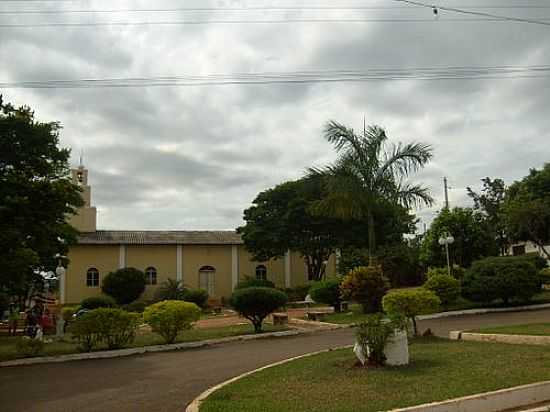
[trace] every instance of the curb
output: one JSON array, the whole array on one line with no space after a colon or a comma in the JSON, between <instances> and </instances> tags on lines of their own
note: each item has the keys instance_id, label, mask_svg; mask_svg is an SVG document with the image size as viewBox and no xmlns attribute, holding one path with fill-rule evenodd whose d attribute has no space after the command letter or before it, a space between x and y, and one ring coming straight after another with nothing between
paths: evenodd
<instances>
[{"instance_id":1,"label":"curb","mask_svg":"<svg viewBox=\"0 0 550 412\"><path fill-rule=\"evenodd\" d=\"M444 401L425 404L405 408L395 409L388 412L477 412L481 411L486 412L496 412L524 406L532 405L550 400L550 381L545 381L532 384L523 385L515 387L473 395Z\"/></svg>"},{"instance_id":2,"label":"curb","mask_svg":"<svg viewBox=\"0 0 550 412\"><path fill-rule=\"evenodd\" d=\"M258 335L240 335L223 338L163 345L154 345L135 348L102 351L86 353L79 353L63 355L18 359L0 362L0 368L5 367L22 366L49 363L56 363L80 360L101 359L123 357L147 353L151 353L199 348L224 343L239 341L244 341L270 338L294 336L316 332L316 330L295 330L265 333Z\"/></svg>"},{"instance_id":3,"label":"curb","mask_svg":"<svg viewBox=\"0 0 550 412\"><path fill-rule=\"evenodd\" d=\"M449 334L449 339L454 340L474 341L483 342L515 344L540 345L546 346L550 345L550 336L526 335L496 334L475 333L459 331L451 331Z\"/></svg>"},{"instance_id":4,"label":"curb","mask_svg":"<svg viewBox=\"0 0 550 412\"><path fill-rule=\"evenodd\" d=\"M344 345L309 353L297 356L273 363L239 375L212 387L203 392L190 403L189 403L184 412L199 412L200 404L210 395L214 392L233 382L257 372L287 363L296 360L336 350L344 349L353 347L353 345Z\"/></svg>"},{"instance_id":5,"label":"curb","mask_svg":"<svg viewBox=\"0 0 550 412\"><path fill-rule=\"evenodd\" d=\"M545 304L529 305L523 306L500 308L471 309L467 310L442 312L428 315L417 316L417 320L426 320L442 318L454 316L469 315L475 315L491 313L508 312L515 312L532 311L537 310L546 309L550 308L550 302Z\"/></svg>"}]
</instances>

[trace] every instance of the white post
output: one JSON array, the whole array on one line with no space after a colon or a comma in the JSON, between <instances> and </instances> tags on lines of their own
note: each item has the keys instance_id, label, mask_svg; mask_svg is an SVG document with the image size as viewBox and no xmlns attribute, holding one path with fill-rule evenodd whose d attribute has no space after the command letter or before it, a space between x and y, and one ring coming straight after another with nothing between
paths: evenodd
<instances>
[{"instance_id":1,"label":"white post","mask_svg":"<svg viewBox=\"0 0 550 412\"><path fill-rule=\"evenodd\" d=\"M126 266L126 245L124 244L120 244L119 251L119 269L125 268Z\"/></svg>"},{"instance_id":2,"label":"white post","mask_svg":"<svg viewBox=\"0 0 550 412\"><path fill-rule=\"evenodd\" d=\"M239 267L238 262L238 246L236 245L232 245L232 290L234 290L238 282L238 271Z\"/></svg>"},{"instance_id":3,"label":"white post","mask_svg":"<svg viewBox=\"0 0 550 412\"><path fill-rule=\"evenodd\" d=\"M181 244L177 244L176 255L176 280L178 281L182 281L183 279L183 266L182 268L183 262L183 248Z\"/></svg>"},{"instance_id":4,"label":"white post","mask_svg":"<svg viewBox=\"0 0 550 412\"><path fill-rule=\"evenodd\" d=\"M63 271L63 273L59 275L58 279L59 285L60 304L65 304L65 271Z\"/></svg>"},{"instance_id":5,"label":"white post","mask_svg":"<svg viewBox=\"0 0 550 412\"><path fill-rule=\"evenodd\" d=\"M285 283L285 287L289 288L291 285L291 267L290 250L287 250L284 256L284 263Z\"/></svg>"}]
</instances>

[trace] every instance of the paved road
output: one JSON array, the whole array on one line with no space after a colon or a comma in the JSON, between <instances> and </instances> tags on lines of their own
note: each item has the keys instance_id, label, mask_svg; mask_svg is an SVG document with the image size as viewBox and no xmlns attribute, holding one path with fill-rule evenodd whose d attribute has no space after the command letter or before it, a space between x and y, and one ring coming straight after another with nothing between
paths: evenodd
<instances>
[{"instance_id":1,"label":"paved road","mask_svg":"<svg viewBox=\"0 0 550 412\"><path fill-rule=\"evenodd\" d=\"M301 336L232 343L188 351L151 354L115 359L95 360L6 368L0 369L0 408L1 412L20 411L76 411L80 412L151 411L175 411L182 412L187 404L202 391L213 385L239 374L276 361L314 351L353 343L353 332L350 328ZM441 336L447 336L449 330L474 328L484 326L550 321L550 310L455 317L420 322L421 329L431 328L433 332Z\"/></svg>"}]
</instances>

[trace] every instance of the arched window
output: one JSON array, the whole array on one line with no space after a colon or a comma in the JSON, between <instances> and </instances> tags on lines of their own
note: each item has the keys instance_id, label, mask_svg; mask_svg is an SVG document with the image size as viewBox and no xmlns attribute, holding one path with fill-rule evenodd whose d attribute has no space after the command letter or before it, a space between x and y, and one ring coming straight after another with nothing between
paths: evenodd
<instances>
[{"instance_id":1,"label":"arched window","mask_svg":"<svg viewBox=\"0 0 550 412\"><path fill-rule=\"evenodd\" d=\"M145 269L146 285L156 285L157 283L157 272L155 268L153 267L149 267Z\"/></svg>"},{"instance_id":2,"label":"arched window","mask_svg":"<svg viewBox=\"0 0 550 412\"><path fill-rule=\"evenodd\" d=\"M215 287L214 283L215 273L215 268L211 266L202 266L199 270L199 287L207 291L210 296L215 296Z\"/></svg>"},{"instance_id":3,"label":"arched window","mask_svg":"<svg viewBox=\"0 0 550 412\"><path fill-rule=\"evenodd\" d=\"M267 280L267 269L265 265L257 265L255 271L257 281L258 280Z\"/></svg>"},{"instance_id":4,"label":"arched window","mask_svg":"<svg viewBox=\"0 0 550 412\"><path fill-rule=\"evenodd\" d=\"M99 287L99 271L95 268L89 268L86 274L86 285L89 287Z\"/></svg>"}]
</instances>

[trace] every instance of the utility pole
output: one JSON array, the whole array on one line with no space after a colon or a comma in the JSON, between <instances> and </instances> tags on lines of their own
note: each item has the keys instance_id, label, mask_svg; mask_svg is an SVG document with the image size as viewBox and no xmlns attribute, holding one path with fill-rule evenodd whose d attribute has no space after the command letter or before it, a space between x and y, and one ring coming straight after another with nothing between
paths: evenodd
<instances>
[{"instance_id":1,"label":"utility pole","mask_svg":"<svg viewBox=\"0 0 550 412\"><path fill-rule=\"evenodd\" d=\"M449 209L448 191L447 177L443 177L444 186L445 204L445 208L448 209Z\"/></svg>"}]
</instances>

